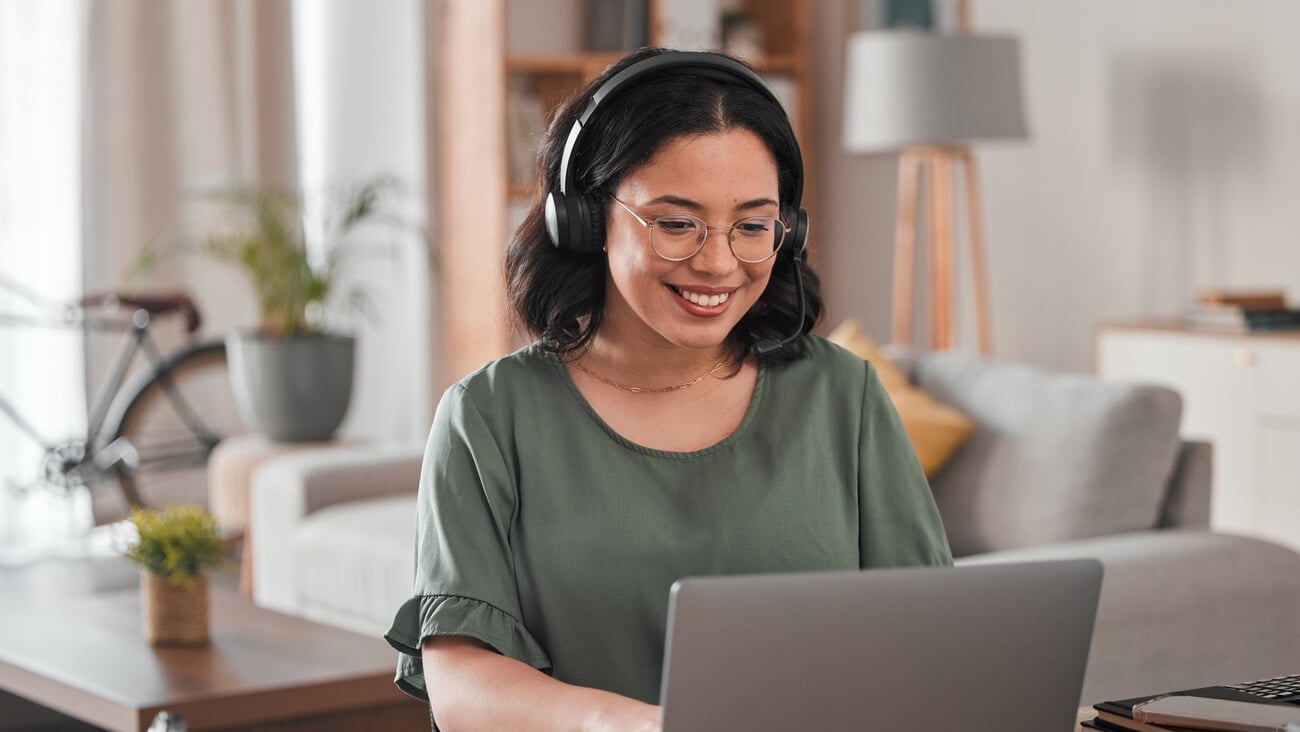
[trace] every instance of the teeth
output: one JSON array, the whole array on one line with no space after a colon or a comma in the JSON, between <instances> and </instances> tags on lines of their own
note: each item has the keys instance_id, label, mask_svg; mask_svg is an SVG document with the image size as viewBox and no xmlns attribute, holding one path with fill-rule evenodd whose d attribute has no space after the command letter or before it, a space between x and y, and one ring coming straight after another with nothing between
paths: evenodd
<instances>
[{"instance_id":1,"label":"teeth","mask_svg":"<svg viewBox=\"0 0 1300 732\"><path fill-rule=\"evenodd\" d=\"M678 288L673 289L682 297L692 303L704 307L715 307L727 301L729 297L729 293L720 294L711 296L683 290Z\"/></svg>"}]
</instances>

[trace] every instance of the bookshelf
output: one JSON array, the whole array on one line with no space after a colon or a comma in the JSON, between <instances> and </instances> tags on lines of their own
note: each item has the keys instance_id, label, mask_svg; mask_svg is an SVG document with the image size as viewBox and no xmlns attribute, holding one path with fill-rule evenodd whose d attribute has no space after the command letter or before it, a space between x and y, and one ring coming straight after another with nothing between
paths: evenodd
<instances>
[{"instance_id":1,"label":"bookshelf","mask_svg":"<svg viewBox=\"0 0 1300 732\"><path fill-rule=\"evenodd\" d=\"M811 0L627 0L621 3L604 0L506 0L507 30L505 57L507 196L514 220L537 192L536 148L559 103L629 51L641 45L728 51L748 61L761 73L785 106L804 152L805 174L804 206L811 209L813 176L810 167L814 145L812 121L810 23ZM549 34L536 23L541 18L551 25L564 24L564 32ZM586 50L594 48L622 50Z\"/></svg>"}]
</instances>

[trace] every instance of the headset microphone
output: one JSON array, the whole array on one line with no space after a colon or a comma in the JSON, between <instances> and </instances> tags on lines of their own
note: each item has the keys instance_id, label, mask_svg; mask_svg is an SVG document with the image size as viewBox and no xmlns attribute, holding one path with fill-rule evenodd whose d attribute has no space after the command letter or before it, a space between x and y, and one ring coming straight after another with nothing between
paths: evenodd
<instances>
[{"instance_id":1,"label":"headset microphone","mask_svg":"<svg viewBox=\"0 0 1300 732\"><path fill-rule=\"evenodd\" d=\"M799 304L799 313L796 322L796 328L784 338L779 340L771 338L760 341L751 346L751 353L756 357L761 358L776 352L793 342L804 333L804 320L806 316L806 304L800 266L800 260L797 256L792 265L793 266Z\"/></svg>"}]
</instances>

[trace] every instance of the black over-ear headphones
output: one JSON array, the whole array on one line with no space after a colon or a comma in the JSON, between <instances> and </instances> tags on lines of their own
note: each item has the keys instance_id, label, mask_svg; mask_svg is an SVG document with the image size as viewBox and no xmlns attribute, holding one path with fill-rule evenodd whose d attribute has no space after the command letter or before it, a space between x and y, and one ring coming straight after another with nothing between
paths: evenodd
<instances>
[{"instance_id":1,"label":"black over-ear headphones","mask_svg":"<svg viewBox=\"0 0 1300 732\"><path fill-rule=\"evenodd\" d=\"M586 254L598 253L604 245L604 213L599 202L592 201L578 186L575 158L580 153L589 120L603 102L647 77L660 74L693 74L732 84L739 83L755 89L782 111L787 144L794 157L794 197L783 209L780 216L791 228L787 235L788 243L781 249L799 260L805 259L809 217L801 205L803 185L802 157L797 142L779 101L756 73L745 65L723 55L706 52L668 51L635 63L613 76L598 89L570 130L564 147L559 174L560 190L548 193L545 212L546 228L552 244L562 250Z\"/></svg>"}]
</instances>

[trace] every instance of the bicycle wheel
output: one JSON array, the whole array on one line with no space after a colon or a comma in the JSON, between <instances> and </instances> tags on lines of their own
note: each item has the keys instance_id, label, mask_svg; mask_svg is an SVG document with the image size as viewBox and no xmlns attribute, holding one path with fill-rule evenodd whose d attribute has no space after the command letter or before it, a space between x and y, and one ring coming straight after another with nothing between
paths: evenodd
<instances>
[{"instance_id":1,"label":"bicycle wheel","mask_svg":"<svg viewBox=\"0 0 1300 732\"><path fill-rule=\"evenodd\" d=\"M119 465L117 471L120 492L92 490L92 505L96 523L103 523L125 517L134 504L152 508L180 504L207 506L207 459L219 440L246 431L239 418L230 383L223 341L199 343L170 356L160 367L139 374L123 391L122 407L115 411L115 421L108 421L110 440L126 439L136 454L133 466Z\"/></svg>"}]
</instances>

